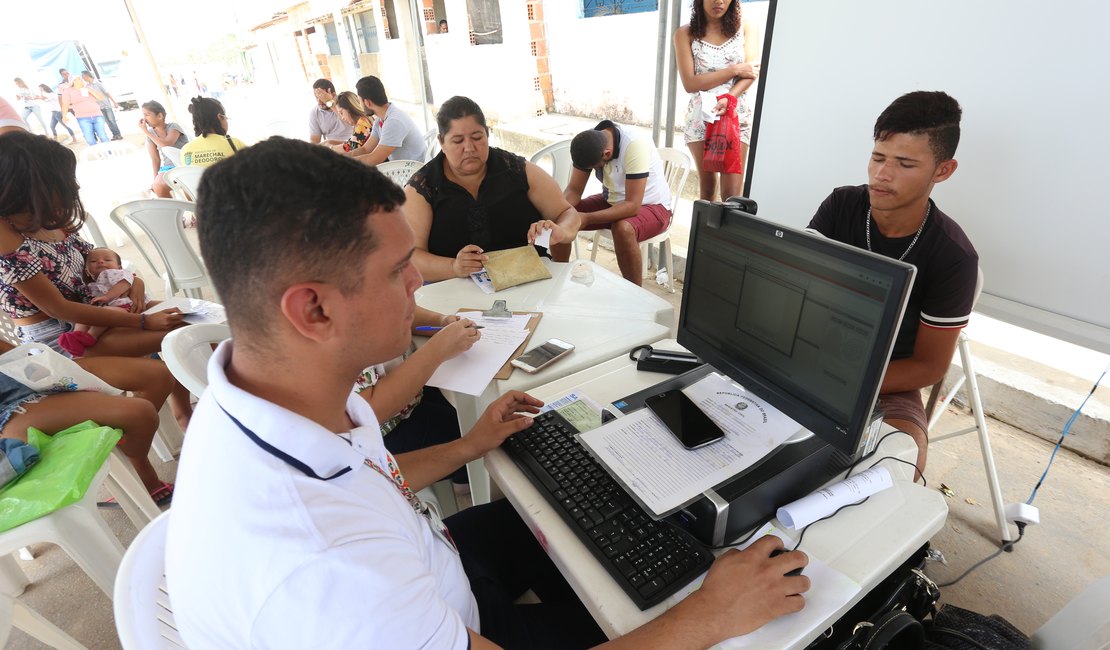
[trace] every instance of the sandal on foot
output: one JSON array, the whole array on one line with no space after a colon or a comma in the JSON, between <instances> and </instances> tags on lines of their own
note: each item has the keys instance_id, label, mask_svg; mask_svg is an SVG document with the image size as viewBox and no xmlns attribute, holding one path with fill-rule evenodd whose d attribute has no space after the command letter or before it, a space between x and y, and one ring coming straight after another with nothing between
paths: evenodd
<instances>
[{"instance_id":1,"label":"sandal on foot","mask_svg":"<svg viewBox=\"0 0 1110 650\"><path fill-rule=\"evenodd\" d=\"M162 507L169 505L172 502L174 487L172 483L162 482L160 486L149 493L157 506Z\"/></svg>"}]
</instances>

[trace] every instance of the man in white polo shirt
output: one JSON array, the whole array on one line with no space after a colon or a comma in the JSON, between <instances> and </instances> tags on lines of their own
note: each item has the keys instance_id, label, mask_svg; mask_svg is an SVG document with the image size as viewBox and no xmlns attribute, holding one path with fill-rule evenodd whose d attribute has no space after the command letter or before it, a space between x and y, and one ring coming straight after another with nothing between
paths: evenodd
<instances>
[{"instance_id":1,"label":"man in white polo shirt","mask_svg":"<svg viewBox=\"0 0 1110 650\"><path fill-rule=\"evenodd\" d=\"M582 230L611 229L619 269L623 277L638 286L642 284L642 261L639 243L664 232L671 222L671 194L665 178L663 164L652 141L609 120L603 120L592 130L579 133L571 142L571 157L574 168L564 194L566 199L579 212ZM582 198L591 171L602 181L604 193ZM553 233L551 242L568 247L577 233Z\"/></svg>"},{"instance_id":2,"label":"man in white polo shirt","mask_svg":"<svg viewBox=\"0 0 1110 650\"><path fill-rule=\"evenodd\" d=\"M382 174L347 157L301 142L273 137L213 166L203 176L197 212L201 249L214 284L225 303L234 341L223 342L209 363L209 386L194 413L181 457L166 549L167 584L179 629L189 648L398 648L587 647L605 639L506 500L470 508L442 523L423 508L413 493L480 456L529 423L519 412L536 412L540 402L515 390L496 401L463 439L392 458L384 447L375 414L351 389L362 368L396 356L409 346L419 273L412 264L413 237L401 211L404 193ZM782 575L806 562L799 552L768 558L782 543L769 537L744 552L729 552L717 562L696 594L620 642L639 648L705 647L799 608L809 579ZM542 598L539 606L513 604L530 587Z\"/></svg>"}]
</instances>

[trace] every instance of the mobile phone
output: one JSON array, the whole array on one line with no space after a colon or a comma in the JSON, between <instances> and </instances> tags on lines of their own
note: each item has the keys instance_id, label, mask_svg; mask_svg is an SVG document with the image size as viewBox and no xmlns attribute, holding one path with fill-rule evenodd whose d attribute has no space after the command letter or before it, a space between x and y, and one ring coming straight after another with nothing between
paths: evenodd
<instances>
[{"instance_id":1,"label":"mobile phone","mask_svg":"<svg viewBox=\"0 0 1110 650\"><path fill-rule=\"evenodd\" d=\"M646 399L645 403L653 411L685 448L694 449L702 447L723 438L725 433L688 397L680 390L672 390L655 395Z\"/></svg>"},{"instance_id":2,"label":"mobile phone","mask_svg":"<svg viewBox=\"0 0 1110 650\"><path fill-rule=\"evenodd\" d=\"M530 373L535 373L571 352L574 348L573 344L553 338L539 346L529 350L519 357L511 361L512 365Z\"/></svg>"}]
</instances>

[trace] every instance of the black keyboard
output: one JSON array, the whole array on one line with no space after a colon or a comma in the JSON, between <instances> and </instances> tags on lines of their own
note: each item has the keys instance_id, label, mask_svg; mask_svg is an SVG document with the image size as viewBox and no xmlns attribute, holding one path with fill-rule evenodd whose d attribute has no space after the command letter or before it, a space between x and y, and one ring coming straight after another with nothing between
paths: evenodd
<instances>
[{"instance_id":1,"label":"black keyboard","mask_svg":"<svg viewBox=\"0 0 1110 650\"><path fill-rule=\"evenodd\" d=\"M654 521L575 439L576 429L555 411L549 411L536 417L533 426L507 439L503 447L527 474L583 542L641 610L657 604L689 583L708 569L714 558L710 551L689 533L665 521Z\"/></svg>"}]
</instances>

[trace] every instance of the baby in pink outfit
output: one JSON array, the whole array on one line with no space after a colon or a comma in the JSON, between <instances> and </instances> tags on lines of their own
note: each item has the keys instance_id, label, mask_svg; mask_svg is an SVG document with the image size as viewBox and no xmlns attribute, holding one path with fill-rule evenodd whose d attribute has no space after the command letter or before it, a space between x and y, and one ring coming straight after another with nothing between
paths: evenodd
<instances>
[{"instance_id":1,"label":"baby in pink outfit","mask_svg":"<svg viewBox=\"0 0 1110 650\"><path fill-rule=\"evenodd\" d=\"M133 310L133 302L129 294L136 275L132 272L121 268L121 260L118 254L107 248L97 248L90 251L86 257L85 269L87 277L95 279L85 286L91 297L89 303L95 305L104 305L130 311L139 311L157 303L144 299L144 304ZM95 344L107 327L76 324L74 331L62 334L59 338L59 345L74 357L82 356L87 348Z\"/></svg>"}]
</instances>

